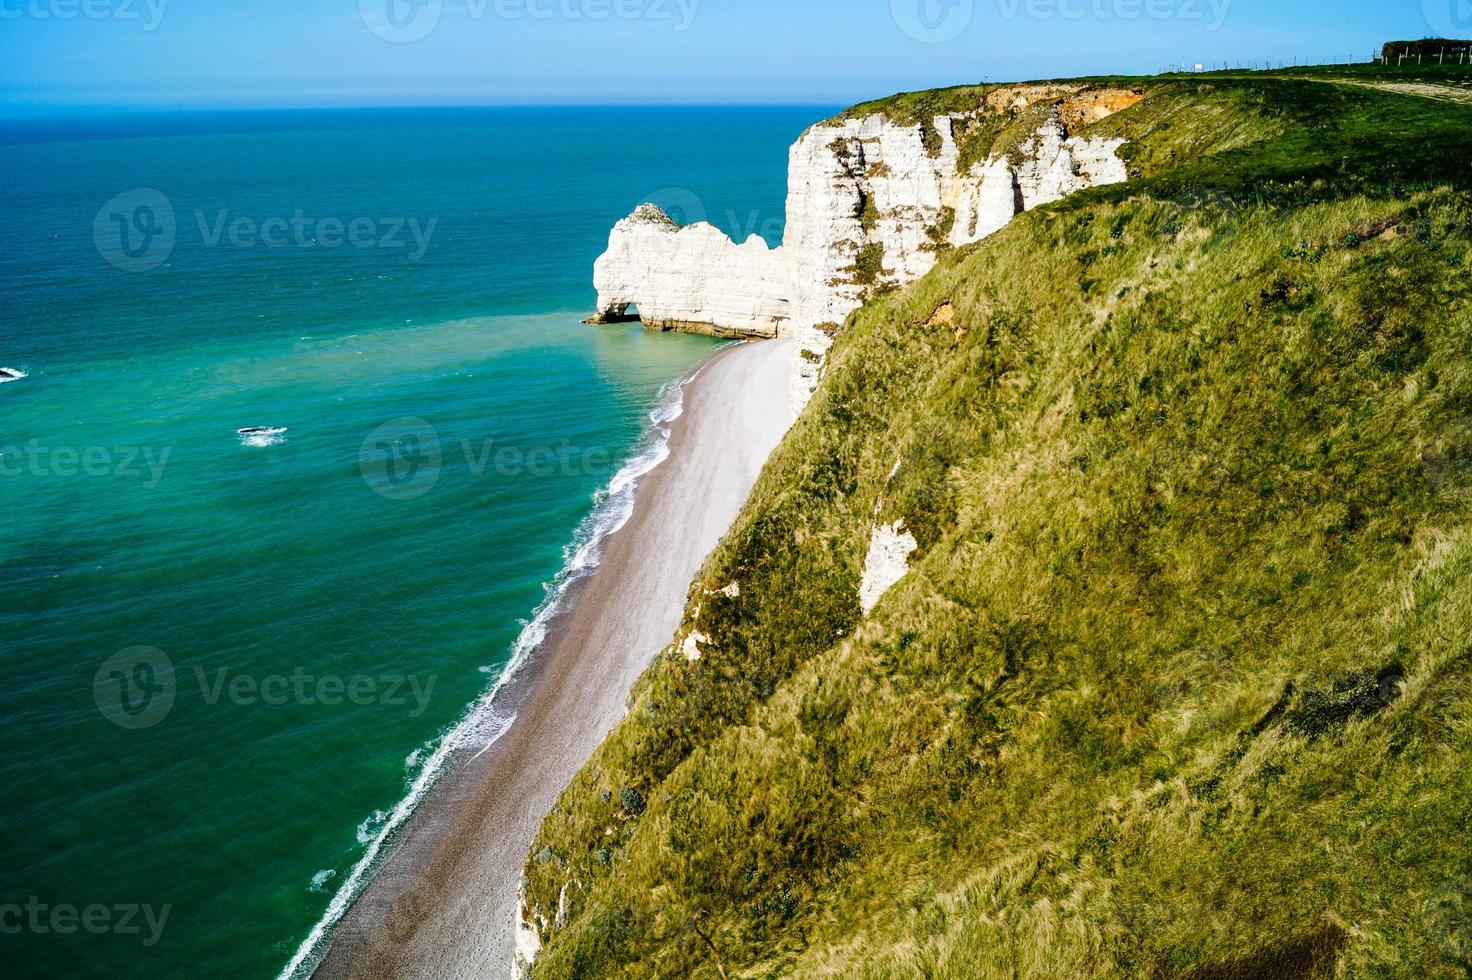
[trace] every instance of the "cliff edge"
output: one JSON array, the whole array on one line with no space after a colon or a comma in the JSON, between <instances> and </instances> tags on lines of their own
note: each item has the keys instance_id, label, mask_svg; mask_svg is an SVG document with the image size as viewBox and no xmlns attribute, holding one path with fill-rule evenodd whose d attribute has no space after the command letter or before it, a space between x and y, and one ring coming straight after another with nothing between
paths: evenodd
<instances>
[{"instance_id":1,"label":"cliff edge","mask_svg":"<svg viewBox=\"0 0 1472 980\"><path fill-rule=\"evenodd\" d=\"M1472 86L1472 69L1343 68L1079 83L1073 91L1143 91L1147 98L1078 127L1050 94L997 130L988 87L915 93L856 109L804 138L821 186L795 189L787 249L821 226L837 258L802 244L815 269L852 262L866 224L886 243L879 281L934 267L907 285L879 289L837 325L822 381L691 589L682 625L635 689L628 714L547 815L527 863L524 912L541 946L532 977L1038 978L1466 977L1472 966L1472 646L1472 107L1403 88ZM1129 182L1094 187L1018 216L983 241L929 253L914 225L951 206L964 236L987 227L988 204L940 196L937 161L955 144L962 173L1005 157L1019 194L1072 179L1026 145L1058 108L1057 148L1080 136L1122 162ZM851 216L826 201L839 190L907 184L917 212ZM788 297L810 319L836 316L862 287L813 277L821 290ZM856 177L828 170L845 153Z\"/></svg>"},{"instance_id":2,"label":"cliff edge","mask_svg":"<svg viewBox=\"0 0 1472 980\"><path fill-rule=\"evenodd\" d=\"M833 330L868 298L922 277L948 250L978 242L1006 226L1016 215L1090 187L1125 182L1128 170L1117 154L1122 138L1093 134L1092 126L1143 99L1143 90L1080 84L997 86L978 91L974 105L911 119L878 108L847 113L808 129L790 150L786 231L781 246L771 249L757 235L738 245L709 223L680 226L654 205L643 205L613 228L607 251L595 263L594 280L598 295L595 322L624 319L635 306L644 326L747 338L794 337L797 341L793 364L793 404L799 410L816 385Z\"/></svg>"}]
</instances>

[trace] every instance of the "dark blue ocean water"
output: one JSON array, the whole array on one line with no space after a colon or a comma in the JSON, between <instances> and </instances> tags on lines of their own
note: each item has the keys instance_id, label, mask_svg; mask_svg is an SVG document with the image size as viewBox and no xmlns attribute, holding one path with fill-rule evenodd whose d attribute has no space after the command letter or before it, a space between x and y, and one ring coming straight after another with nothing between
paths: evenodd
<instances>
[{"instance_id":1,"label":"dark blue ocean water","mask_svg":"<svg viewBox=\"0 0 1472 980\"><path fill-rule=\"evenodd\" d=\"M0 363L27 376L0 386L0 902L0 946L19 975L114 977L273 976L284 967L380 838L442 742L493 683L573 550L618 517L608 484L651 453L650 416L718 345L702 338L579 324L592 307L591 267L615 221L649 198L686 220L709 219L733 235L781 238L787 146L824 108L451 110L184 114L0 124ZM287 431L239 436L247 425Z\"/></svg>"}]
</instances>

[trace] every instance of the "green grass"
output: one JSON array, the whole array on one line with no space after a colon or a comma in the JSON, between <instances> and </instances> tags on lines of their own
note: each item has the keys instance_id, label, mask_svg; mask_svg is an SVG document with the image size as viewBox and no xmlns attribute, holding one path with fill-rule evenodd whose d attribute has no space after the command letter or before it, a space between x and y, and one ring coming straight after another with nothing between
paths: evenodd
<instances>
[{"instance_id":1,"label":"green grass","mask_svg":"<svg viewBox=\"0 0 1472 980\"><path fill-rule=\"evenodd\" d=\"M1270 86L1272 82L1283 79L1425 82L1464 86L1472 83L1472 65L1395 65L1365 64L1309 66L1258 71L1240 69L1209 72L1150 76L1096 76L1017 83L988 83L902 93L856 105L827 120L828 124L865 115L881 114L899 124L916 125L933 116L974 111L988 92L1017 86L1076 85L1088 88L1134 87L1155 88L1173 81L1198 81L1241 80Z\"/></svg>"},{"instance_id":2,"label":"green grass","mask_svg":"<svg viewBox=\"0 0 1472 980\"><path fill-rule=\"evenodd\" d=\"M530 901L550 920L565 894L566 922L548 931L534 977L717 977L713 945L730 977L1460 977L1472 969L1472 305L1467 285L1472 244L1472 109L1310 80L1263 77L1153 81L1149 100L1099 125L1126 137L1136 180L1029 213L986 242L948 253L925 280L873 300L840 330L824 384L765 470L747 506L694 585L685 625L711 638L696 664L671 647L639 683L631 711L546 818L527 869ZM901 519L921 543L909 575L865 618L855 596L871 528Z\"/></svg>"}]
</instances>

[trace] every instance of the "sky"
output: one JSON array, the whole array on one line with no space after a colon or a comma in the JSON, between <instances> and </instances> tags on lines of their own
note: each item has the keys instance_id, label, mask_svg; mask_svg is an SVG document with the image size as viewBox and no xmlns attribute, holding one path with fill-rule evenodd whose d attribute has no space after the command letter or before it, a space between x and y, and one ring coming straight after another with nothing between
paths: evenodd
<instances>
[{"instance_id":1,"label":"sky","mask_svg":"<svg viewBox=\"0 0 1472 980\"><path fill-rule=\"evenodd\" d=\"M1303 60L1367 60L1384 40L1472 35L1472 0L0 0L0 113L23 114L67 108L213 108L438 105L739 103L848 104L894 92L954 84L1111 73L1150 74L1174 65Z\"/></svg>"}]
</instances>

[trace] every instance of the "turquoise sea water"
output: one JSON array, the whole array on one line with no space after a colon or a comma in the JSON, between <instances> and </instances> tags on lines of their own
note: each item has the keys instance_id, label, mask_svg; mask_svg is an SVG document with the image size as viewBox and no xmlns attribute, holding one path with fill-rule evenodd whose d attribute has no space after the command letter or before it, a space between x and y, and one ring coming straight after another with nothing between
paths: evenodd
<instances>
[{"instance_id":1,"label":"turquoise sea water","mask_svg":"<svg viewBox=\"0 0 1472 980\"><path fill-rule=\"evenodd\" d=\"M610 521L609 481L650 450L650 414L718 345L701 338L579 324L592 305L591 266L615 220L651 197L686 219L705 217L737 236L781 237L787 146L824 108L483 110L186 115L58 122L0 130L0 364L28 374L0 387L0 938L7 974L83 977L272 976L283 970L368 851L442 739L493 683L574 546ZM288 430L242 438L246 425Z\"/></svg>"}]
</instances>

